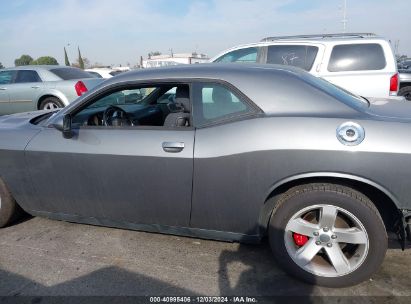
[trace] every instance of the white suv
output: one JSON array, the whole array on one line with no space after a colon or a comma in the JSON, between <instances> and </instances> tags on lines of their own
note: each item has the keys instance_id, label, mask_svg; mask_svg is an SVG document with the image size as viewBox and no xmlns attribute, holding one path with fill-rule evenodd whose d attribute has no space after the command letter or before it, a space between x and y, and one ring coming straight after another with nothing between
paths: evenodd
<instances>
[{"instance_id":1,"label":"white suv","mask_svg":"<svg viewBox=\"0 0 411 304\"><path fill-rule=\"evenodd\" d=\"M291 65L302 68L314 75L325 79L347 90L359 95L367 97L383 97L396 96L398 91L399 83L396 61L390 44L387 40L370 33L346 33L344 34L331 34L273 37L265 38L261 42L234 47L221 53L212 59L211 62L246 62Z\"/></svg>"}]
</instances>

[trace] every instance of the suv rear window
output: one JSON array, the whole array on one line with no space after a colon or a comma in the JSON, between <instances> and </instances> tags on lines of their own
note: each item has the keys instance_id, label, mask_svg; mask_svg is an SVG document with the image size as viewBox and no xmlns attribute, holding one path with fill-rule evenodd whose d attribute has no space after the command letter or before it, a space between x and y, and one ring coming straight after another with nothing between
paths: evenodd
<instances>
[{"instance_id":1,"label":"suv rear window","mask_svg":"<svg viewBox=\"0 0 411 304\"><path fill-rule=\"evenodd\" d=\"M347 44L345 45L340 45L334 46L332 51L331 56L328 67L328 71L332 72L349 71L376 70L380 70L385 68L386 64L384 52L380 44Z\"/></svg>"},{"instance_id":2,"label":"suv rear window","mask_svg":"<svg viewBox=\"0 0 411 304\"><path fill-rule=\"evenodd\" d=\"M275 64L288 65L295 66L303 69L307 71L311 70L313 64L315 60L316 56L318 52L318 47L305 45L271 45L273 46L268 46L267 63L271 64Z\"/></svg>"},{"instance_id":3,"label":"suv rear window","mask_svg":"<svg viewBox=\"0 0 411 304\"><path fill-rule=\"evenodd\" d=\"M50 71L62 79L65 80L81 79L88 78L94 78L93 76L86 72L80 69L75 68L71 68L67 67L69 68L61 68L51 69Z\"/></svg>"}]
</instances>

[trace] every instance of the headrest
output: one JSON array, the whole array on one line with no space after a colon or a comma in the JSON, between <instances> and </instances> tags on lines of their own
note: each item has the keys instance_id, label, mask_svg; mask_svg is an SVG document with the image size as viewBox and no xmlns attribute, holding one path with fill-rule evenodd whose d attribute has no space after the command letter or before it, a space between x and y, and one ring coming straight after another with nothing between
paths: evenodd
<instances>
[{"instance_id":1,"label":"headrest","mask_svg":"<svg viewBox=\"0 0 411 304\"><path fill-rule=\"evenodd\" d=\"M176 90L175 103L180 104L183 106L185 112L190 112L190 98L189 89L188 85L180 85L182 86L178 86Z\"/></svg>"}]
</instances>

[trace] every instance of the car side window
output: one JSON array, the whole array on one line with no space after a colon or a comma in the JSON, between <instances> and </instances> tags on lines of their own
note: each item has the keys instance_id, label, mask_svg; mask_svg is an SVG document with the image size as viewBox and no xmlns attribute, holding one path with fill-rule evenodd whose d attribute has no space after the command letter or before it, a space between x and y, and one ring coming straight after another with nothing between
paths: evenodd
<instances>
[{"instance_id":1,"label":"car side window","mask_svg":"<svg viewBox=\"0 0 411 304\"><path fill-rule=\"evenodd\" d=\"M310 71L312 67L318 52L318 47L307 45L273 45L268 47L267 58L267 63L272 64L289 65L299 67L307 71Z\"/></svg>"},{"instance_id":2,"label":"car side window","mask_svg":"<svg viewBox=\"0 0 411 304\"><path fill-rule=\"evenodd\" d=\"M0 85L3 84L8 84L12 83L15 72L13 71L0 71Z\"/></svg>"},{"instance_id":3,"label":"car side window","mask_svg":"<svg viewBox=\"0 0 411 304\"><path fill-rule=\"evenodd\" d=\"M240 62L255 63L257 62L257 58L258 48L256 47L252 47L250 48L246 48L233 51L226 54L222 56L215 60L215 62L227 63L228 62Z\"/></svg>"},{"instance_id":4,"label":"car side window","mask_svg":"<svg viewBox=\"0 0 411 304\"><path fill-rule=\"evenodd\" d=\"M194 119L197 126L222 120L229 119L240 116L255 112L254 109L246 102L230 89L220 84L197 83L195 84Z\"/></svg>"},{"instance_id":5,"label":"car side window","mask_svg":"<svg viewBox=\"0 0 411 304\"><path fill-rule=\"evenodd\" d=\"M14 82L17 83L28 83L41 82L41 80L37 72L32 70L21 70L17 71L17 76Z\"/></svg>"},{"instance_id":6,"label":"car side window","mask_svg":"<svg viewBox=\"0 0 411 304\"><path fill-rule=\"evenodd\" d=\"M73 116L73 123L74 127L88 126L123 127L153 126L160 127L187 127L191 125L191 115L190 90L189 85L183 84L160 84L155 86L128 87L108 92L104 95L96 99L79 111Z\"/></svg>"},{"instance_id":7,"label":"car side window","mask_svg":"<svg viewBox=\"0 0 411 304\"><path fill-rule=\"evenodd\" d=\"M353 71L372 70L381 70L385 68L386 62L383 49L380 44L373 43L375 44L355 44L337 45L333 47L328 67L329 72Z\"/></svg>"}]
</instances>

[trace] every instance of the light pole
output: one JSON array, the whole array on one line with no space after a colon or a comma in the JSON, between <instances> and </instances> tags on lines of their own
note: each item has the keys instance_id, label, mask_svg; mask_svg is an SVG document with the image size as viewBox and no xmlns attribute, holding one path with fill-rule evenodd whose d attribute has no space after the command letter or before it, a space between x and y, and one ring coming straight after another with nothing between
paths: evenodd
<instances>
[{"instance_id":1,"label":"light pole","mask_svg":"<svg viewBox=\"0 0 411 304\"><path fill-rule=\"evenodd\" d=\"M347 17L347 0L342 1L344 2L343 6L342 10L343 8L343 19L341 21L343 25L343 33L346 33L346 30L347 20L348 22Z\"/></svg>"}]
</instances>

